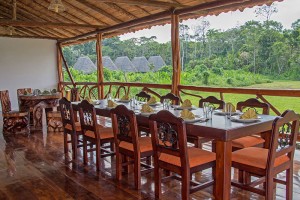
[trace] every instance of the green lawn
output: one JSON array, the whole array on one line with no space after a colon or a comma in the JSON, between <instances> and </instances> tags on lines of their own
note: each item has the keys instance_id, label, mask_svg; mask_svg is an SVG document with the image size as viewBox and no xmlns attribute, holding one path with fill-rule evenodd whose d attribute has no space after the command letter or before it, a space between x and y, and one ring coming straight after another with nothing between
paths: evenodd
<instances>
[{"instance_id":1,"label":"green lawn","mask_svg":"<svg viewBox=\"0 0 300 200\"><path fill-rule=\"evenodd\" d=\"M300 113L300 97L284 97L268 96L264 96L269 102L281 112L285 111L286 109L290 109L294 110L298 113ZM280 89L300 89L300 81L275 81L271 83L258 84L246 87L249 88L259 88ZM255 95L235 94L224 94L225 103L226 102L231 102L235 104L240 101L243 101L249 98L253 98L257 97ZM198 94L204 97L206 97L211 95L215 96L219 98L219 93L198 92L200 93L197 93ZM192 101L194 105L198 105L198 103L199 99L195 97L187 96L182 95L183 100L186 98L188 98ZM272 111L271 114L275 114Z\"/></svg>"}]
</instances>

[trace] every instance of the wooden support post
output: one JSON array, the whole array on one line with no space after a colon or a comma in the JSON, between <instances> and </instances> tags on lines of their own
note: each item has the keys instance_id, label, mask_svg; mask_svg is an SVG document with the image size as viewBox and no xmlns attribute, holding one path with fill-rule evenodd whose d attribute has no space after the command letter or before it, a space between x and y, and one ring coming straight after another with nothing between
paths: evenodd
<instances>
[{"instance_id":1,"label":"wooden support post","mask_svg":"<svg viewBox=\"0 0 300 200\"><path fill-rule=\"evenodd\" d=\"M176 14L172 13L171 18L171 34L172 54L172 62L173 68L172 87L172 93L178 96L179 96L179 91L178 86L180 83L180 75L181 71L180 60L180 48L179 29L179 16Z\"/></svg>"},{"instance_id":2,"label":"wooden support post","mask_svg":"<svg viewBox=\"0 0 300 200\"><path fill-rule=\"evenodd\" d=\"M100 34L97 34L96 51L97 55L97 73L98 81L97 79L98 85L98 97L99 99L103 99L104 97L104 88L103 84L104 80L104 76L102 60L102 33L98 33Z\"/></svg>"},{"instance_id":3,"label":"wooden support post","mask_svg":"<svg viewBox=\"0 0 300 200\"><path fill-rule=\"evenodd\" d=\"M58 80L58 90L61 91L62 89L62 85L60 84L64 81L63 77L62 62L62 56L60 54L59 45L57 42L57 64Z\"/></svg>"},{"instance_id":4,"label":"wooden support post","mask_svg":"<svg viewBox=\"0 0 300 200\"><path fill-rule=\"evenodd\" d=\"M71 74L67 63L63 54L61 45L59 43L58 45L58 49L60 53L60 55L64 64L66 69L71 81L74 88L76 87L76 84L73 79L72 74Z\"/></svg>"}]
</instances>

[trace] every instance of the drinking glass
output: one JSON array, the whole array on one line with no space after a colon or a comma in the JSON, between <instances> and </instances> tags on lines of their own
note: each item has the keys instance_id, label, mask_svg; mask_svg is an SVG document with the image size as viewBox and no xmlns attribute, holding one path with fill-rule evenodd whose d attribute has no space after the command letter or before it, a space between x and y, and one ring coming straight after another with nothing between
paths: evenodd
<instances>
[{"instance_id":1,"label":"drinking glass","mask_svg":"<svg viewBox=\"0 0 300 200\"><path fill-rule=\"evenodd\" d=\"M228 119L230 119L232 114L232 104L226 104L225 107L226 105L225 110L226 114Z\"/></svg>"},{"instance_id":2,"label":"drinking glass","mask_svg":"<svg viewBox=\"0 0 300 200\"><path fill-rule=\"evenodd\" d=\"M203 113L205 118L208 118L209 107L210 103L208 102L203 102L202 106L203 108Z\"/></svg>"}]
</instances>

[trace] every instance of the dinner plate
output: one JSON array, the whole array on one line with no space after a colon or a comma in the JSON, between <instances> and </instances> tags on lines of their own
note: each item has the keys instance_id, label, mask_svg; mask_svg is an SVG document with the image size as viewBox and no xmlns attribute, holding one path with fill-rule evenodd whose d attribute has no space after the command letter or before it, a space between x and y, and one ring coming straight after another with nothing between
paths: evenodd
<instances>
[{"instance_id":1,"label":"dinner plate","mask_svg":"<svg viewBox=\"0 0 300 200\"><path fill-rule=\"evenodd\" d=\"M191 110L196 110L196 108L194 107L186 107L178 106L174 108L177 110L182 110L186 109Z\"/></svg>"},{"instance_id":2,"label":"dinner plate","mask_svg":"<svg viewBox=\"0 0 300 200\"><path fill-rule=\"evenodd\" d=\"M118 101L117 99L117 102L124 103L129 103L131 101L129 100L123 100L119 99Z\"/></svg>"},{"instance_id":3,"label":"dinner plate","mask_svg":"<svg viewBox=\"0 0 300 200\"><path fill-rule=\"evenodd\" d=\"M249 123L256 122L260 121L261 117L257 116L259 117L255 119L240 119L240 115L236 116L232 116L230 119L232 120L230 121L245 123Z\"/></svg>"},{"instance_id":4,"label":"dinner plate","mask_svg":"<svg viewBox=\"0 0 300 200\"><path fill-rule=\"evenodd\" d=\"M184 119L184 122L189 123L200 122L201 121L202 122L207 121L206 118L200 118L196 117L195 119Z\"/></svg>"},{"instance_id":5,"label":"dinner plate","mask_svg":"<svg viewBox=\"0 0 300 200\"><path fill-rule=\"evenodd\" d=\"M162 104L160 102L156 102L156 103L149 104L149 106L158 106Z\"/></svg>"},{"instance_id":6,"label":"dinner plate","mask_svg":"<svg viewBox=\"0 0 300 200\"><path fill-rule=\"evenodd\" d=\"M155 112L147 113L145 113L141 112L140 115L145 116L150 116L151 114L155 114Z\"/></svg>"},{"instance_id":7,"label":"dinner plate","mask_svg":"<svg viewBox=\"0 0 300 200\"><path fill-rule=\"evenodd\" d=\"M220 115L224 116L229 114L229 112L223 112L223 110L216 110L215 109L214 114L219 115ZM241 113L238 111L234 112L231 112L231 115L237 115Z\"/></svg>"}]
</instances>

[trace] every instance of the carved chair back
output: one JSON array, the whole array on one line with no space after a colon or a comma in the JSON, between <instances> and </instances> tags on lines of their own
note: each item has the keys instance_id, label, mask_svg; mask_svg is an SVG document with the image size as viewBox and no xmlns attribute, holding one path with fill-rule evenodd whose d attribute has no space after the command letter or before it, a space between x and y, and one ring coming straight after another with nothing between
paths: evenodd
<instances>
[{"instance_id":1,"label":"carved chair back","mask_svg":"<svg viewBox=\"0 0 300 200\"><path fill-rule=\"evenodd\" d=\"M139 152L138 149L139 149L138 138L138 133L137 122L136 117L134 111L127 109L127 107L123 105L118 105L117 107L111 110L111 114L112 124L115 140L115 143L118 148L119 143L123 141L134 144L133 145L134 149L135 152Z\"/></svg>"},{"instance_id":2,"label":"carved chair back","mask_svg":"<svg viewBox=\"0 0 300 200\"><path fill-rule=\"evenodd\" d=\"M75 124L74 113L74 111L71 102L69 101L64 97L63 98L59 100L59 103L60 109L63 125L65 128L68 124L69 125L72 127L72 130L76 130Z\"/></svg>"},{"instance_id":3,"label":"carved chair back","mask_svg":"<svg viewBox=\"0 0 300 200\"><path fill-rule=\"evenodd\" d=\"M3 90L5 91L0 91L0 96L1 102L2 112L5 113L6 113L11 111L11 103L9 95L9 91L7 90Z\"/></svg>"},{"instance_id":4,"label":"carved chair back","mask_svg":"<svg viewBox=\"0 0 300 200\"><path fill-rule=\"evenodd\" d=\"M141 93L136 94L137 100L140 101L145 102L149 101L149 100L151 97L149 94L144 91L139 92Z\"/></svg>"},{"instance_id":5,"label":"carved chair back","mask_svg":"<svg viewBox=\"0 0 300 200\"><path fill-rule=\"evenodd\" d=\"M267 168L268 173L271 173L274 168L274 165L275 159L284 155L288 156L290 164L292 165L293 163L294 154L296 145L297 137L299 133L299 123L300 115L295 113L294 111L288 110L287 110L279 117L274 120L272 128L272 133L270 143L270 148L268 157ZM279 137L283 135L285 136L283 137Z\"/></svg>"},{"instance_id":6,"label":"carved chair back","mask_svg":"<svg viewBox=\"0 0 300 200\"><path fill-rule=\"evenodd\" d=\"M269 104L261 102L258 100L254 98L251 98L247 100L242 102L238 102L237 105L237 110L243 111L243 109L251 107L252 108L258 108L262 109L262 113L260 114L263 114L268 115L270 110L270 108Z\"/></svg>"},{"instance_id":7,"label":"carved chair back","mask_svg":"<svg viewBox=\"0 0 300 200\"><path fill-rule=\"evenodd\" d=\"M32 93L32 89L30 88L19 88L21 89L17 89L17 95L19 107L19 109L21 105L21 101L19 97L20 95L31 94Z\"/></svg>"},{"instance_id":8,"label":"carved chair back","mask_svg":"<svg viewBox=\"0 0 300 200\"><path fill-rule=\"evenodd\" d=\"M71 88L71 96L70 100L71 102L80 101L79 90L78 88Z\"/></svg>"},{"instance_id":9,"label":"carved chair back","mask_svg":"<svg viewBox=\"0 0 300 200\"><path fill-rule=\"evenodd\" d=\"M203 106L203 102L208 102L212 104L216 105L216 109L223 109L225 105L225 102L222 100L220 100L213 96L208 96L207 98L203 98L199 100L199 108L202 108Z\"/></svg>"},{"instance_id":10,"label":"carved chair back","mask_svg":"<svg viewBox=\"0 0 300 200\"><path fill-rule=\"evenodd\" d=\"M86 100L83 100L82 102L78 104L79 110L80 120L82 132L84 134L88 131L90 131L94 133L95 134L95 138L98 139L99 135L95 132L97 132L97 120L95 107Z\"/></svg>"},{"instance_id":11,"label":"carved chair back","mask_svg":"<svg viewBox=\"0 0 300 200\"><path fill-rule=\"evenodd\" d=\"M186 127L182 119L175 116L168 111L162 110L157 113L150 116L149 121L150 129L151 131L152 143L154 154L154 158L155 162L159 165L159 158L162 153L180 158L181 166L184 169L190 168L189 167L187 148Z\"/></svg>"},{"instance_id":12,"label":"carved chair back","mask_svg":"<svg viewBox=\"0 0 300 200\"><path fill-rule=\"evenodd\" d=\"M164 100L167 99L171 100L174 104L175 105L179 105L180 98L172 93L169 93L163 96L161 96L160 101L162 104Z\"/></svg>"}]
</instances>

